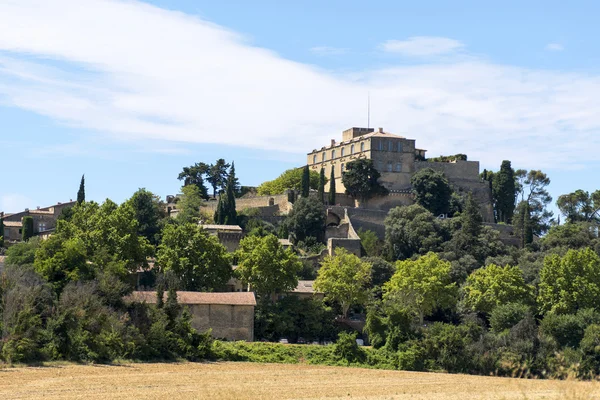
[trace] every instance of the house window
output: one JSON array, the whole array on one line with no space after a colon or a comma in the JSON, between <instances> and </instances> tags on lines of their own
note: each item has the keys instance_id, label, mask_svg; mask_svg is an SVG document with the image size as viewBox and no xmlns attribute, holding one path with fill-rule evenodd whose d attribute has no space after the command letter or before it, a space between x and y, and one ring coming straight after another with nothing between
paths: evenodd
<instances>
[{"instance_id":1,"label":"house window","mask_svg":"<svg viewBox=\"0 0 600 400\"><path fill-rule=\"evenodd\" d=\"M394 151L394 142L390 140L388 143L388 151Z\"/></svg>"},{"instance_id":2,"label":"house window","mask_svg":"<svg viewBox=\"0 0 600 400\"><path fill-rule=\"evenodd\" d=\"M403 151L402 142L398 142L398 152L402 152Z\"/></svg>"},{"instance_id":3,"label":"house window","mask_svg":"<svg viewBox=\"0 0 600 400\"><path fill-rule=\"evenodd\" d=\"M360 146L360 151L363 152L364 152L364 142L362 142Z\"/></svg>"},{"instance_id":4,"label":"house window","mask_svg":"<svg viewBox=\"0 0 600 400\"><path fill-rule=\"evenodd\" d=\"M388 161L387 166L387 172L392 172L392 162L390 161Z\"/></svg>"},{"instance_id":5,"label":"house window","mask_svg":"<svg viewBox=\"0 0 600 400\"><path fill-rule=\"evenodd\" d=\"M326 159L326 154L324 151L322 154L322 161L325 161Z\"/></svg>"},{"instance_id":6,"label":"house window","mask_svg":"<svg viewBox=\"0 0 600 400\"><path fill-rule=\"evenodd\" d=\"M332 150L332 151L331 155L332 154L331 158L334 159L335 159L335 150Z\"/></svg>"},{"instance_id":7,"label":"house window","mask_svg":"<svg viewBox=\"0 0 600 400\"><path fill-rule=\"evenodd\" d=\"M341 156L343 157L345 153L345 149L343 146L341 149Z\"/></svg>"},{"instance_id":8,"label":"house window","mask_svg":"<svg viewBox=\"0 0 600 400\"><path fill-rule=\"evenodd\" d=\"M402 172L402 164L401 162L397 162L396 165L396 172Z\"/></svg>"},{"instance_id":9,"label":"house window","mask_svg":"<svg viewBox=\"0 0 600 400\"><path fill-rule=\"evenodd\" d=\"M313 155L313 164L316 164L317 162L317 156L315 155Z\"/></svg>"},{"instance_id":10,"label":"house window","mask_svg":"<svg viewBox=\"0 0 600 400\"><path fill-rule=\"evenodd\" d=\"M354 144L352 144L350 150L351 154L354 154Z\"/></svg>"},{"instance_id":11,"label":"house window","mask_svg":"<svg viewBox=\"0 0 600 400\"><path fill-rule=\"evenodd\" d=\"M46 229L46 223L44 222L40 222L38 225L38 232L44 232Z\"/></svg>"}]
</instances>

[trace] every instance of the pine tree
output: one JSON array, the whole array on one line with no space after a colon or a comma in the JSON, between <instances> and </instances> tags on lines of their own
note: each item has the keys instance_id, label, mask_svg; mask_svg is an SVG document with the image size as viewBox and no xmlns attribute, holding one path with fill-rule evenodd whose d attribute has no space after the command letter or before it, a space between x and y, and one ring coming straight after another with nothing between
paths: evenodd
<instances>
[{"instance_id":1,"label":"pine tree","mask_svg":"<svg viewBox=\"0 0 600 400\"><path fill-rule=\"evenodd\" d=\"M34 229L33 225L34 225L33 219L31 216L27 216L22 218L22 241L25 242L29 240L33 235L34 233Z\"/></svg>"},{"instance_id":2,"label":"pine tree","mask_svg":"<svg viewBox=\"0 0 600 400\"><path fill-rule=\"evenodd\" d=\"M322 167L320 171L319 179L318 196L319 199L323 204L325 200L324 196L325 178L325 171L323 167Z\"/></svg>"},{"instance_id":3,"label":"pine tree","mask_svg":"<svg viewBox=\"0 0 600 400\"><path fill-rule=\"evenodd\" d=\"M328 200L330 205L335 205L336 203L336 190L335 183L334 167L332 167L330 180L329 195Z\"/></svg>"},{"instance_id":4,"label":"pine tree","mask_svg":"<svg viewBox=\"0 0 600 400\"><path fill-rule=\"evenodd\" d=\"M77 195L77 203L80 204L84 202L85 202L85 177L83 174L80 182L80 186Z\"/></svg>"},{"instance_id":5,"label":"pine tree","mask_svg":"<svg viewBox=\"0 0 600 400\"><path fill-rule=\"evenodd\" d=\"M301 187L302 191L301 192L301 196L305 198L308 198L310 189L310 173L308 165L305 165L302 176Z\"/></svg>"}]
</instances>

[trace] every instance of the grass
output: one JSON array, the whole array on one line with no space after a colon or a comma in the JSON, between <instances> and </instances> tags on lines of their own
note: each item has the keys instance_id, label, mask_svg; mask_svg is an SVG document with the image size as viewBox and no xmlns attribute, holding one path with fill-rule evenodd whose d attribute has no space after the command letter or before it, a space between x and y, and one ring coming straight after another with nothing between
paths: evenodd
<instances>
[{"instance_id":1,"label":"grass","mask_svg":"<svg viewBox=\"0 0 600 400\"><path fill-rule=\"evenodd\" d=\"M355 399L455 399L459 400L482 399L563 399L567 400L600 399L600 385L595 382L532 380L435 373L426 373L320 366L301 364L275 364L221 362L217 363L170 363L103 365L52 364L45 367L20 367L0 368L0 399L6 400L11 399L165 399L169 400L188 399L326 399L350 398Z\"/></svg>"}]
</instances>

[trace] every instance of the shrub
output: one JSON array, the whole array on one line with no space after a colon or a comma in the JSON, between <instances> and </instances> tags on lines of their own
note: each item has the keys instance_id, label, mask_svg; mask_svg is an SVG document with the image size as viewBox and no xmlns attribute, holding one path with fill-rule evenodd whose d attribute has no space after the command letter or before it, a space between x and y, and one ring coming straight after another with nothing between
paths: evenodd
<instances>
[{"instance_id":1,"label":"shrub","mask_svg":"<svg viewBox=\"0 0 600 400\"><path fill-rule=\"evenodd\" d=\"M336 358L340 360L343 360L348 363L362 363L365 359L365 354L363 350L359 347L356 341L357 337L356 331L353 333L341 332L338 337L338 339L333 348L333 353Z\"/></svg>"},{"instance_id":2,"label":"shrub","mask_svg":"<svg viewBox=\"0 0 600 400\"><path fill-rule=\"evenodd\" d=\"M507 330L511 328L524 318L526 314L530 311L529 307L520 303L508 303L508 304L497 306L492 312L490 318L490 325L492 332L497 333Z\"/></svg>"}]
</instances>

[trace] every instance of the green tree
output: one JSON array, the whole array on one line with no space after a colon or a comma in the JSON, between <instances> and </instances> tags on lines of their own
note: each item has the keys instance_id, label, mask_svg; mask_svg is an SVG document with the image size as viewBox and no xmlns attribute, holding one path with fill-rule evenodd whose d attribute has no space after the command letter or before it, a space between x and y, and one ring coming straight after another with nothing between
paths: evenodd
<instances>
[{"instance_id":1,"label":"green tree","mask_svg":"<svg viewBox=\"0 0 600 400\"><path fill-rule=\"evenodd\" d=\"M149 191L144 188L142 188L135 192L128 202L134 210L136 220L138 221L138 234L146 238L151 244L156 246L159 241L161 226L161 220L166 219L165 205L158 196Z\"/></svg>"},{"instance_id":2,"label":"green tree","mask_svg":"<svg viewBox=\"0 0 600 400\"><path fill-rule=\"evenodd\" d=\"M317 199L309 197L310 198L301 198L296 201L292 210L284 221L284 225L290 236L291 240L295 243L304 241L309 237L313 237L318 240L322 240L325 230L325 224L326 218L323 204Z\"/></svg>"},{"instance_id":3,"label":"green tree","mask_svg":"<svg viewBox=\"0 0 600 400\"><path fill-rule=\"evenodd\" d=\"M443 173L434 170L430 168L426 168L419 171L414 174L411 179L412 190L415 195L416 202L437 216L441 214L448 214L450 210L450 201L452 193L449 183Z\"/></svg>"},{"instance_id":4,"label":"green tree","mask_svg":"<svg viewBox=\"0 0 600 400\"><path fill-rule=\"evenodd\" d=\"M352 196L353 198L358 199L362 202L366 202L370 198L376 195L384 195L388 193L388 190L378 182L380 174L374 166L372 160L368 159L359 159L346 164L346 169L342 174L342 181L346 189L346 193Z\"/></svg>"},{"instance_id":5,"label":"green tree","mask_svg":"<svg viewBox=\"0 0 600 400\"><path fill-rule=\"evenodd\" d=\"M228 173L228 168L230 168L230 164L226 163L224 159L218 159L215 164L211 164L206 173L207 177L207 180L211 185L213 189L213 198L216 198L217 189L223 189L227 181Z\"/></svg>"},{"instance_id":6,"label":"green tree","mask_svg":"<svg viewBox=\"0 0 600 400\"><path fill-rule=\"evenodd\" d=\"M0 248L3 248L4 246L4 234L5 236L4 227L4 222L2 218L0 218Z\"/></svg>"},{"instance_id":7,"label":"green tree","mask_svg":"<svg viewBox=\"0 0 600 400\"><path fill-rule=\"evenodd\" d=\"M430 212L421 205L415 204L410 206L393 208L388 214L385 220L385 245L390 258L403 260L411 257L416 254L425 254L431 251L438 251L443 242L447 239L446 235L438 219Z\"/></svg>"},{"instance_id":8,"label":"green tree","mask_svg":"<svg viewBox=\"0 0 600 400\"><path fill-rule=\"evenodd\" d=\"M80 186L77 195L77 203L80 204L84 202L85 202L85 177L83 174L80 182Z\"/></svg>"},{"instance_id":9,"label":"green tree","mask_svg":"<svg viewBox=\"0 0 600 400\"><path fill-rule=\"evenodd\" d=\"M576 190L575 192L559 196L557 202L557 206L561 212L567 219L568 222L596 222L600 221L600 189L590 194L589 192L581 190Z\"/></svg>"},{"instance_id":10,"label":"green tree","mask_svg":"<svg viewBox=\"0 0 600 400\"><path fill-rule=\"evenodd\" d=\"M553 213L546 208L551 203L552 199L546 188L550 185L550 180L546 174L538 170L532 170L528 171L522 170L516 170L515 175L517 182L516 188L518 193L519 205L522 201L528 204L531 223L531 229L534 234L540 236L548 230L552 221Z\"/></svg>"},{"instance_id":11,"label":"green tree","mask_svg":"<svg viewBox=\"0 0 600 400\"><path fill-rule=\"evenodd\" d=\"M513 267L509 266L501 267L494 264L491 264L483 268L479 269L470 274L463 289L465 306L471 310L486 314L490 314L495 307L512 302L516 302L524 304L531 304L533 299L533 288L525 283L522 272L518 266Z\"/></svg>"},{"instance_id":12,"label":"green tree","mask_svg":"<svg viewBox=\"0 0 600 400\"><path fill-rule=\"evenodd\" d=\"M527 201L522 201L516 206L515 213L513 219L513 225L515 229L515 233L520 237L521 241L521 247L524 248L529 244L533 243L534 229L534 223L532 220L531 210Z\"/></svg>"},{"instance_id":13,"label":"green tree","mask_svg":"<svg viewBox=\"0 0 600 400\"><path fill-rule=\"evenodd\" d=\"M232 172L228 176L225 194L220 195L214 219L216 224L229 225L237 224L237 216L235 194L235 171L233 166L231 170Z\"/></svg>"},{"instance_id":14,"label":"green tree","mask_svg":"<svg viewBox=\"0 0 600 400\"><path fill-rule=\"evenodd\" d=\"M330 205L335 205L336 203L336 183L335 178L334 169L333 166L331 170L329 191L328 200L328 201Z\"/></svg>"},{"instance_id":15,"label":"green tree","mask_svg":"<svg viewBox=\"0 0 600 400\"><path fill-rule=\"evenodd\" d=\"M53 285L54 289L59 293L70 282L89 280L95 278L95 269L93 265L87 262L88 258L83 240L77 237L68 238L61 234L54 234L44 241L42 245L37 252L34 264L35 270L41 276Z\"/></svg>"},{"instance_id":16,"label":"green tree","mask_svg":"<svg viewBox=\"0 0 600 400\"><path fill-rule=\"evenodd\" d=\"M203 202L202 194L196 185L188 185L181 188L183 195L178 203L178 207L179 211L177 215L177 219L185 223L198 222L200 215L200 207L202 206Z\"/></svg>"},{"instance_id":17,"label":"green tree","mask_svg":"<svg viewBox=\"0 0 600 400\"><path fill-rule=\"evenodd\" d=\"M302 182L303 168L295 168L284 171L278 178L271 181L264 182L258 187L257 192L260 195L272 195L283 194L286 190L290 189L302 192ZM319 181L319 174L315 171L310 171L310 189L318 189Z\"/></svg>"},{"instance_id":18,"label":"green tree","mask_svg":"<svg viewBox=\"0 0 600 400\"><path fill-rule=\"evenodd\" d=\"M241 187L239 183L239 180L236 175L234 162L232 160L230 171L229 169L228 175L228 179L227 181L232 187L235 197L239 197L241 194Z\"/></svg>"},{"instance_id":19,"label":"green tree","mask_svg":"<svg viewBox=\"0 0 600 400\"><path fill-rule=\"evenodd\" d=\"M415 260L396 261L396 273L384 286L384 301L399 304L414 312L422 326L425 317L430 315L434 310L452 307L456 303L457 290L456 285L450 279L451 266L449 262L441 260L435 253L429 253Z\"/></svg>"},{"instance_id":20,"label":"green tree","mask_svg":"<svg viewBox=\"0 0 600 400\"><path fill-rule=\"evenodd\" d=\"M579 309L588 308L600 309L600 257L592 249L582 249L580 250L569 250L563 257L553 254L546 257L540 275L540 281L537 301L541 313L553 312L560 313L573 313Z\"/></svg>"},{"instance_id":21,"label":"green tree","mask_svg":"<svg viewBox=\"0 0 600 400\"><path fill-rule=\"evenodd\" d=\"M215 236L210 235L197 225L189 223L178 225L168 225L164 227L162 243L158 246L157 263L164 272L171 271L180 282L182 290L203 291L216 291L223 288L232 275L232 271L230 263L230 257L226 249Z\"/></svg>"},{"instance_id":22,"label":"green tree","mask_svg":"<svg viewBox=\"0 0 600 400\"><path fill-rule=\"evenodd\" d=\"M194 185L198 188L198 193L202 199L209 199L208 191L205 185L203 176L209 172L210 166L204 163L197 163L189 167L184 167L182 171L178 176L178 179L184 182L183 187L187 186Z\"/></svg>"},{"instance_id":23,"label":"green tree","mask_svg":"<svg viewBox=\"0 0 600 400\"><path fill-rule=\"evenodd\" d=\"M22 241L28 241L34 234L34 225L33 218L30 216L26 216L22 218Z\"/></svg>"},{"instance_id":24,"label":"green tree","mask_svg":"<svg viewBox=\"0 0 600 400\"><path fill-rule=\"evenodd\" d=\"M301 196L303 197L307 197L309 196L310 188L310 173L309 166L305 165L303 169L301 185Z\"/></svg>"},{"instance_id":25,"label":"green tree","mask_svg":"<svg viewBox=\"0 0 600 400\"><path fill-rule=\"evenodd\" d=\"M344 318L347 317L348 311L352 305L362 305L366 302L368 295L367 289L371 279L371 264L363 261L343 248L336 248L334 256L327 256L323 262L318 272L317 278L314 285L316 289L325 293L327 299L340 304Z\"/></svg>"},{"instance_id":26,"label":"green tree","mask_svg":"<svg viewBox=\"0 0 600 400\"><path fill-rule=\"evenodd\" d=\"M238 261L238 268L235 273L240 279L244 283L259 296L264 299L271 295L293 290L298 284L298 274L302 268L301 262L291 249L284 249L275 235L268 235L264 237L248 236L240 241L240 246L236 254Z\"/></svg>"},{"instance_id":27,"label":"green tree","mask_svg":"<svg viewBox=\"0 0 600 400\"><path fill-rule=\"evenodd\" d=\"M384 243L379 238L376 233L370 230L365 230L362 228L360 228L357 233L361 241L362 248L363 248L367 256L374 257L379 257L383 255L384 249Z\"/></svg>"},{"instance_id":28,"label":"green tree","mask_svg":"<svg viewBox=\"0 0 600 400\"><path fill-rule=\"evenodd\" d=\"M41 243L41 239L39 237L35 237L28 240L30 241L17 243L7 248L6 253L6 265L22 266L29 265L33 265L35 258L35 254Z\"/></svg>"},{"instance_id":29,"label":"green tree","mask_svg":"<svg viewBox=\"0 0 600 400\"><path fill-rule=\"evenodd\" d=\"M516 187L514 172L511 166L511 162L507 160L504 160L501 165L500 171L494 174L493 185L493 195L495 202L496 217L499 222L511 223L515 207Z\"/></svg>"},{"instance_id":30,"label":"green tree","mask_svg":"<svg viewBox=\"0 0 600 400\"><path fill-rule=\"evenodd\" d=\"M325 200L324 195L324 188L326 183L325 172L324 168L322 167L319 174L318 193L318 198L323 204Z\"/></svg>"}]
</instances>

